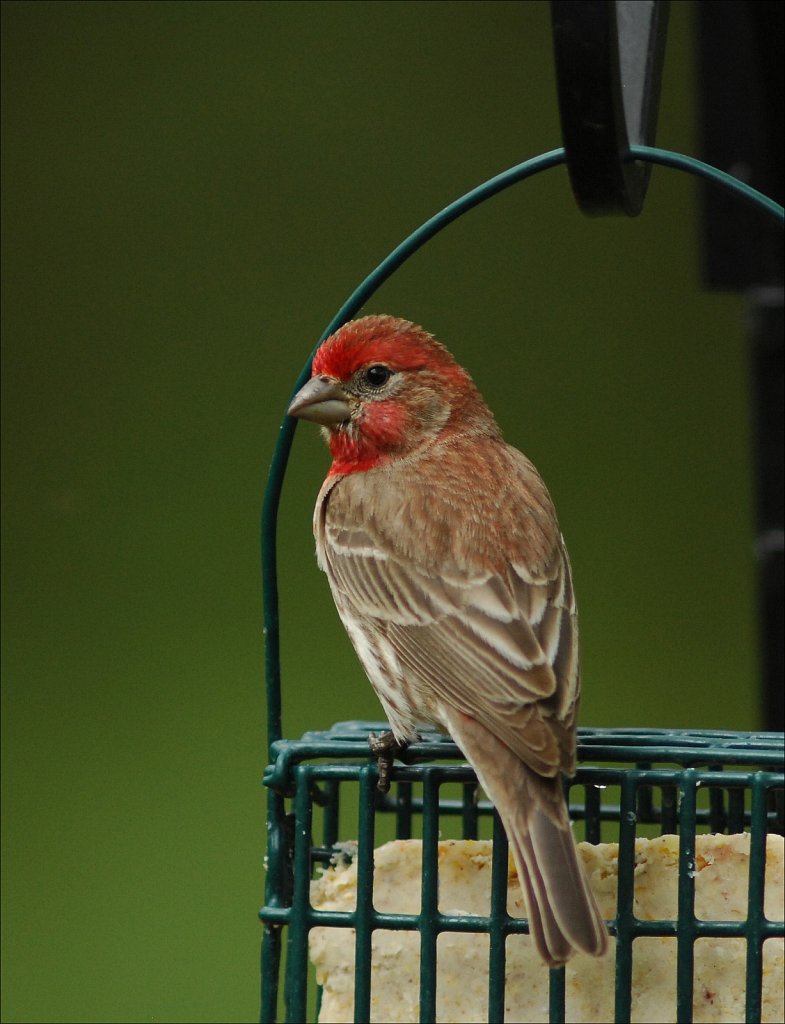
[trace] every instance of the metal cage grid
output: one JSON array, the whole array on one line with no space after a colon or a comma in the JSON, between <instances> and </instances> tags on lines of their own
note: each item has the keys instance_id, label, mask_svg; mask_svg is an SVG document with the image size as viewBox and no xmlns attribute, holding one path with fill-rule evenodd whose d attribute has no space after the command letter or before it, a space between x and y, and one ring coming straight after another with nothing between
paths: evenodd
<instances>
[{"instance_id":1,"label":"metal cage grid","mask_svg":"<svg viewBox=\"0 0 785 1024\"><path fill-rule=\"evenodd\" d=\"M436 1021L437 936L448 931L489 935L488 1022L503 1022L506 936L528 932L528 921L507 915L507 845L505 833L490 803L477 800L477 779L453 743L431 732L408 750L408 764L396 767L394 792L382 797L375 789L378 770L367 746L367 732L380 727L378 723L347 722L321 733L306 733L300 741L281 740L273 745L274 758L265 775L272 811L268 825L268 883L266 904L260 913L265 925L262 1021L277 1020L284 930L286 955L283 988L286 1022L305 1022L308 1011L308 937L315 926L355 929L355 1023L370 1021L372 933L376 929L417 931L420 943L420 1021ZM580 823L587 842L618 842L618 912L609 929L615 937L615 1022L631 1020L633 941L646 936L676 937L676 1020L692 1021L694 942L703 937L746 939L746 1022L761 1020L762 952L764 940L785 935L783 923L766 919L763 905L767 834L784 832L784 740L782 734L579 729L579 769L566 786L572 819ZM490 915L444 915L438 909L438 844L441 818L457 819L462 839L476 839L481 818L493 816L493 851ZM698 832L745 832L751 833L746 921L704 921L695 916L695 837ZM636 918L633 907L635 841L641 826L650 826L659 834L679 834L678 914L675 920L648 921ZM381 913L373 907L374 850L379 821L393 824L395 838L406 839L421 829L423 857L420 914ZM353 912L319 911L311 905L309 893L314 870L338 854L339 832L340 811L347 802L356 810L357 904ZM565 967L550 971L549 1015L552 1023L565 1021ZM444 798L440 791L448 783L461 784L461 799ZM314 820L317 807L321 818L318 836Z\"/></svg>"}]
</instances>

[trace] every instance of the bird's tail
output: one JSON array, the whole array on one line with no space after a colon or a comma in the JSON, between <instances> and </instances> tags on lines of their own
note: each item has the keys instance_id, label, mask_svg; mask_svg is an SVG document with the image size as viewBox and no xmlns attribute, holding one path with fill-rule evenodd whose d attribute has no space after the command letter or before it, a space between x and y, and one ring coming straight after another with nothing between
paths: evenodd
<instances>
[{"instance_id":1,"label":"bird's tail","mask_svg":"<svg viewBox=\"0 0 785 1024\"><path fill-rule=\"evenodd\" d=\"M562 964L575 952L603 956L608 949L608 933L578 858L559 778L545 778L532 771L503 743L477 721L455 710L446 711L450 733L476 771L481 784L496 808L504 825L528 911L531 938L543 960L551 966Z\"/></svg>"}]
</instances>

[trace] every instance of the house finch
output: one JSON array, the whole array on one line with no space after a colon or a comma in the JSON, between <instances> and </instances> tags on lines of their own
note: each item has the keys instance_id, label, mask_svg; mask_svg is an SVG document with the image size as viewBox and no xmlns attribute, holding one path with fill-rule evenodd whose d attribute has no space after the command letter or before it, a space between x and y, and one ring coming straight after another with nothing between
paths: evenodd
<instances>
[{"instance_id":1,"label":"house finch","mask_svg":"<svg viewBox=\"0 0 785 1024\"><path fill-rule=\"evenodd\" d=\"M339 615L390 722L394 753L417 738L416 722L432 722L449 733L469 760L504 824L528 910L530 933L542 958L551 966L565 962L575 950L600 957L607 949L607 932L577 858L559 775L575 769L575 722L580 690L577 621L569 561L548 491L530 460L508 444L470 376L438 341L415 324L387 316L370 316L346 324L322 344L314 357L312 377L291 402L289 415L321 423L334 460L317 499L314 522L318 565L326 572Z\"/></svg>"}]
</instances>

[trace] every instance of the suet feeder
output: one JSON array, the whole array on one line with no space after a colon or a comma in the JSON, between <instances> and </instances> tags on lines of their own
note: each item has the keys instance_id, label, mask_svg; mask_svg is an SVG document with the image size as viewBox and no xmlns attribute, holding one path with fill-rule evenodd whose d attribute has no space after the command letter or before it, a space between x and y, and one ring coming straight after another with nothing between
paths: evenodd
<instances>
[{"instance_id":1,"label":"suet feeder","mask_svg":"<svg viewBox=\"0 0 785 1024\"><path fill-rule=\"evenodd\" d=\"M318 1010L319 996L309 988L308 944L313 928L327 927L353 935L352 1018L356 1022L392 1019L373 1007L372 960L375 931L415 934L420 953L417 977L399 982L416 986L417 1020L436 1021L439 998L439 937L446 934L487 935L487 979L483 996L487 1021L504 1022L509 941L528 930L527 919L507 913L508 864L506 838L492 807L478 796L476 779L456 746L446 737L427 731L394 768L390 793L377 792L378 765L367 744L368 732L385 730L386 723L344 722L295 740L282 738L276 555L276 525L279 497L296 423L284 418L265 496L262 531L269 747L266 894L263 909L262 1022L277 1021L282 1001L285 1020L299 1023ZM701 997L695 986L696 941L744 942L744 1020L761 1021L765 942L783 937L783 923L764 914L767 837L785 831L783 796L783 735L669 730L579 728L577 775L564 782L577 840L618 844L615 872L615 916L609 922L613 943L610 998L615 1022L629 1022L633 1013L636 943L648 939L671 940L674 1006L662 1006L663 1018L691 1022ZM782 208L734 178L686 156L652 148L668 5L661 3L553 2L553 28L564 148L536 157L493 178L442 210L402 243L359 287L327 326L322 339L353 317L378 287L419 247L459 216L504 189L550 167L566 163L577 204L585 213L636 215L643 206L652 162L694 172L782 218ZM749 833L746 916L708 921L696 913L697 842L702 833ZM448 826L465 841L493 834L488 913L445 912L439 903L439 836ZM374 906L374 848L379 834L402 840L422 837L419 909L412 913L383 911ZM636 914L636 840L641 836L678 835L676 905L673 915L649 920ZM317 909L310 900L314 872L345 856L346 839L355 840L356 902L350 910ZM569 1020L569 965L549 970L544 1020ZM310 360L292 389L296 391L310 375ZM345 835L347 812L357 819Z\"/></svg>"}]
</instances>

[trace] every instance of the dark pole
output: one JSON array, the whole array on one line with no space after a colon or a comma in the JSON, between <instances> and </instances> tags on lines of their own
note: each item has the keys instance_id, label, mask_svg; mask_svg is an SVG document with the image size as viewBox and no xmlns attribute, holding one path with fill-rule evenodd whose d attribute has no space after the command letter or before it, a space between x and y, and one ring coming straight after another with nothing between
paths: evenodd
<instances>
[{"instance_id":1,"label":"dark pole","mask_svg":"<svg viewBox=\"0 0 785 1024\"><path fill-rule=\"evenodd\" d=\"M743 291L748 307L749 357L756 494L756 539L762 691L761 711L764 727L778 732L783 729L783 510L783 407L783 257L781 231L765 217L742 207L717 189L702 186L703 277L707 289ZM705 0L696 6L702 159L743 179L782 204L783 198L783 3L736 0Z\"/></svg>"}]
</instances>

